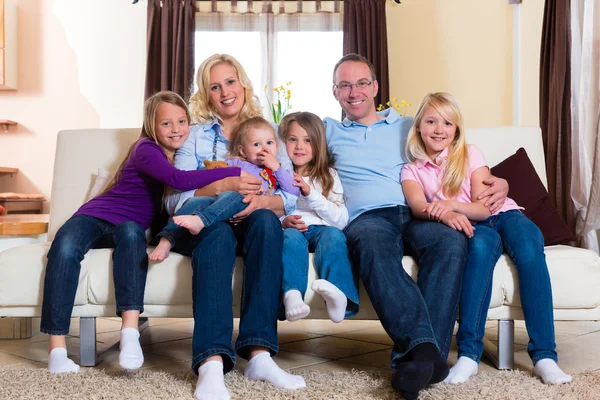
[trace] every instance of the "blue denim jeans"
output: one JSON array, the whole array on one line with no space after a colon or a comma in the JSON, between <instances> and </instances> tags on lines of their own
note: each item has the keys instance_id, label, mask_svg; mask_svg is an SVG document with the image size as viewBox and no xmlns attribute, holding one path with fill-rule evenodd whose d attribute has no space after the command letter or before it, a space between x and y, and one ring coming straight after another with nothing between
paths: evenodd
<instances>
[{"instance_id":1,"label":"blue denim jeans","mask_svg":"<svg viewBox=\"0 0 600 400\"><path fill-rule=\"evenodd\" d=\"M103 248L115 248L112 254L117 316L123 311L138 310L143 313L144 295L148 266L147 247L145 233L137 223L130 221L116 225L87 215L74 215L57 232L47 256L48 262L46 267L40 331L52 335L66 335L69 331L70 321L80 275L81 263L85 255L90 249Z\"/></svg>"},{"instance_id":2,"label":"blue denim jeans","mask_svg":"<svg viewBox=\"0 0 600 400\"><path fill-rule=\"evenodd\" d=\"M558 361L554 336L554 326L551 284L544 252L544 238L536 225L518 210L511 210L490 217L484 221L477 223L475 233L469 242L468 260L465 266L460 304L460 323L457 337L458 355L468 357L479 363L483 349L483 340L487 315L491 298L493 271L498 260L504 250L514 262L518 274L522 308L529 337L528 352L534 364L541 359L548 358Z\"/></svg>"},{"instance_id":3,"label":"blue denim jeans","mask_svg":"<svg viewBox=\"0 0 600 400\"><path fill-rule=\"evenodd\" d=\"M447 358L457 311L462 272L467 252L467 239L463 234L437 222L413 220L408 207L399 206L373 210L363 213L344 229L352 261L359 269L364 285L382 325L394 343L391 359L391 368L395 369L405 354L418 344L428 342L438 345L443 360ZM414 281L403 269L404 239L409 251L419 265L418 280Z\"/></svg>"},{"instance_id":4,"label":"blue denim jeans","mask_svg":"<svg viewBox=\"0 0 600 400\"><path fill-rule=\"evenodd\" d=\"M235 226L225 222L217 222L202 230L198 235L194 236L187 232L174 248L176 252L192 257L192 269L194 328L192 346L193 351L192 368L196 374L202 361L213 355L222 355L224 364L224 372L229 372L233 367L236 360L236 353L243 358L248 358L249 346L262 346L268 348L272 356L279 351L277 332L277 317L282 276L282 253L283 235L280 221L272 211L260 209L254 211L239 224ZM244 280L242 286L241 310L239 332L234 351L231 343L233 330L232 279L236 258L236 248L244 259Z\"/></svg>"},{"instance_id":5,"label":"blue denim jeans","mask_svg":"<svg viewBox=\"0 0 600 400\"><path fill-rule=\"evenodd\" d=\"M347 318L357 314L359 307L359 299L357 285L357 274L353 274L346 244L346 236L336 227L320 225L311 225L305 233L292 228L283 231L283 270L282 293L295 289L301 292L303 298L307 289L309 252L314 252L314 261L318 277L330 282L345 294L348 300L345 316Z\"/></svg>"},{"instance_id":6,"label":"blue denim jeans","mask_svg":"<svg viewBox=\"0 0 600 400\"><path fill-rule=\"evenodd\" d=\"M186 215L197 215L203 222L205 228L218 221L226 221L247 207L247 204L242 202L244 196L236 192L224 192L216 197L192 197L185 201L181 208L175 214L175 216ZM160 237L165 237L174 245L177 241L188 230L179 226L170 218L168 223L157 236Z\"/></svg>"}]
</instances>

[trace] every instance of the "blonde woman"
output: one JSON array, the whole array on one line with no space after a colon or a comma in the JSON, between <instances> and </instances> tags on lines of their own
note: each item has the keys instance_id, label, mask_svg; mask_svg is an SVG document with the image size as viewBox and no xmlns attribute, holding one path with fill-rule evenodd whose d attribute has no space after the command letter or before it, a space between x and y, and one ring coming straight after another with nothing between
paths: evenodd
<instances>
[{"instance_id":1,"label":"blonde woman","mask_svg":"<svg viewBox=\"0 0 600 400\"><path fill-rule=\"evenodd\" d=\"M224 374L232 370L238 356L248 360L245 374L249 379L266 381L278 387L292 389L306 387L303 378L289 374L278 367L271 357L278 352L277 318L282 270L282 229L278 217L294 209L297 197L280 190L275 191L273 196L260 195L262 180L252 175L223 179L194 191L174 193L167 198L167 208L172 216L190 197L215 197L230 190L244 195L247 207L233 217L233 223L219 221L201 230L197 236L188 231L172 250L192 257L194 321L192 370L199 375L194 397L198 399L229 399L230 395L224 383ZM191 119L198 124L190 128L190 137L175 155L175 167L186 170L202 168L205 161L225 161L229 143L241 123L262 113L251 84L243 68L237 60L227 54L216 54L206 59L199 68L197 74L197 88L190 100ZM234 347L230 344L233 331L232 276L238 247L244 258L244 277L239 334ZM285 159L280 155L276 158L281 161Z\"/></svg>"}]
</instances>

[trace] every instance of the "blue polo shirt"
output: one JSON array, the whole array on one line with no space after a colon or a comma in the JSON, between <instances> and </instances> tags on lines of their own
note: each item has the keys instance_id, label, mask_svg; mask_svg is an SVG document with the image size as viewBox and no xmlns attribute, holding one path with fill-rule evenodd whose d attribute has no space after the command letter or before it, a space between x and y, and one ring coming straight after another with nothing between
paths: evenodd
<instances>
[{"instance_id":1,"label":"blue polo shirt","mask_svg":"<svg viewBox=\"0 0 600 400\"><path fill-rule=\"evenodd\" d=\"M407 206L400 182L400 177L403 165L408 162L405 153L406 140L412 121L412 117L401 117L392 109L387 109L377 114L386 117L368 126L354 122L346 118L341 122L328 118L324 120L328 145L329 149L336 160L335 167L339 173L346 198L346 204L351 221L363 212L375 209L400 205Z\"/></svg>"}]
</instances>

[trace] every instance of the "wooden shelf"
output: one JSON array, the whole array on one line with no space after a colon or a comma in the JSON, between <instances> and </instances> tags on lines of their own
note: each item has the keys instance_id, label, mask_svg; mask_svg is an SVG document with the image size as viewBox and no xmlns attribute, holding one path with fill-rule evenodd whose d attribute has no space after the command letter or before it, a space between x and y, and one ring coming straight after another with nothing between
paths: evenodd
<instances>
[{"instance_id":1,"label":"wooden shelf","mask_svg":"<svg viewBox=\"0 0 600 400\"><path fill-rule=\"evenodd\" d=\"M0 165L0 174L13 174L18 172L18 168L6 167L1 167Z\"/></svg>"},{"instance_id":2,"label":"wooden shelf","mask_svg":"<svg viewBox=\"0 0 600 400\"><path fill-rule=\"evenodd\" d=\"M9 120L4 120L0 119L0 124L3 128L4 132L8 132L8 127L12 125L17 125L17 122Z\"/></svg>"},{"instance_id":3,"label":"wooden shelf","mask_svg":"<svg viewBox=\"0 0 600 400\"><path fill-rule=\"evenodd\" d=\"M7 214L9 215L0 216L0 235L30 235L46 233L48 229L49 214Z\"/></svg>"}]
</instances>

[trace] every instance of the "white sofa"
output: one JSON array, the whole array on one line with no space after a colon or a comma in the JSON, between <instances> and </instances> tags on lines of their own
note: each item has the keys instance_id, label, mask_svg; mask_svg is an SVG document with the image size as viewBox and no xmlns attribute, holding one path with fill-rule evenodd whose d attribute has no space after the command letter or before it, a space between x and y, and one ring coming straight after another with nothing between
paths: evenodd
<instances>
[{"instance_id":1,"label":"white sofa","mask_svg":"<svg viewBox=\"0 0 600 400\"><path fill-rule=\"evenodd\" d=\"M64 130L58 133L48 240L52 240L57 230L87 198L99 167L114 171L139 133L139 129ZM554 313L556 320L600 320L600 260L597 254L591 251L564 246L553 246L545 248L553 287ZM43 291L44 270L50 243L23 246L0 252L0 317L40 317ZM111 250L101 249L88 252L83 262L73 312L73 317L81 317L81 361L83 365L95 365L95 317L115 316L115 304L111 262ZM143 317L192 317L191 267L189 258L173 253L167 260L149 265ZM499 345L490 353L499 368L512 368L514 320L523 318L520 303L517 276L511 261L504 254L495 269L489 319L499 320ZM546 182L541 134L539 128L500 127L470 130L467 134L469 142L477 145L485 153L489 165L495 165L522 147L526 149L542 181ZM323 302L314 297L309 287L306 298L312 310L310 318L328 318ZM360 292L361 309L355 319L378 319L362 286ZM238 316L241 289L242 269L236 268L234 276L234 309ZM405 270L416 280L418 267L410 257L405 256L403 262ZM311 264L310 280L315 278L314 268Z\"/></svg>"}]
</instances>

